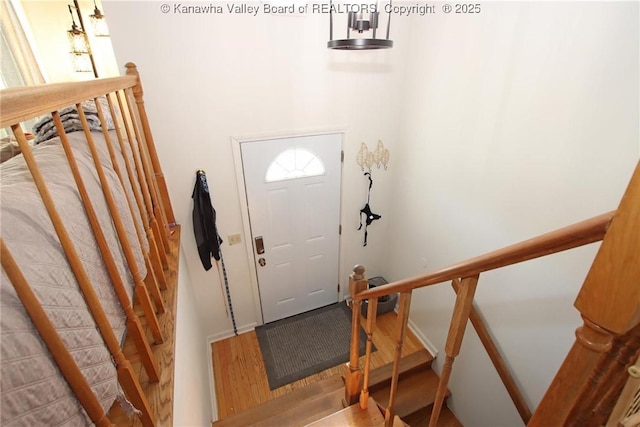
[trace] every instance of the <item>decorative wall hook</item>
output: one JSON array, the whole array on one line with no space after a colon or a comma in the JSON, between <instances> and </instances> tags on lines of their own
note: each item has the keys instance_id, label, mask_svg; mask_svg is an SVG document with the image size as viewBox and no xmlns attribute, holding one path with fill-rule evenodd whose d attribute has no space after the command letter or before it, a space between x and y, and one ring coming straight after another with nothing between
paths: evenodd
<instances>
[{"instance_id":1,"label":"decorative wall hook","mask_svg":"<svg viewBox=\"0 0 640 427\"><path fill-rule=\"evenodd\" d=\"M390 153L381 140L378 141L375 151L370 151L364 142L361 143L361 146L356 158L356 162L364 172L366 166L371 173L373 164L376 164L378 170L382 165L386 171L390 156Z\"/></svg>"},{"instance_id":2,"label":"decorative wall hook","mask_svg":"<svg viewBox=\"0 0 640 427\"><path fill-rule=\"evenodd\" d=\"M368 154L368 149L365 143L363 142L362 141L360 149L358 152L356 160L357 164L361 167L362 171L364 171L364 167L366 163Z\"/></svg>"}]
</instances>

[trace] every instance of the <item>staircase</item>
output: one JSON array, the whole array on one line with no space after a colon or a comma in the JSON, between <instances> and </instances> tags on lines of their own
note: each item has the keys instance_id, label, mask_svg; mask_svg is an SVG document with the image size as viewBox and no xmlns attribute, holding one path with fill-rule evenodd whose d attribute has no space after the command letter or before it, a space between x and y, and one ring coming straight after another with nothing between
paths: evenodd
<instances>
[{"instance_id":1,"label":"staircase","mask_svg":"<svg viewBox=\"0 0 640 427\"><path fill-rule=\"evenodd\" d=\"M371 371L369 386L370 397L366 411L357 404L344 408L342 403L344 398L344 382L342 377L337 375L271 400L255 407L213 423L214 427L231 426L311 426L315 427L336 426L381 426L384 422L384 414L378 407L387 407L391 381L392 363ZM402 420L395 420L394 426L402 426L407 424L413 427L427 426L439 378L431 368L433 357L424 349L403 357L400 361L398 392L396 396L395 412ZM444 405L438 425L456 427L462 425Z\"/></svg>"},{"instance_id":2,"label":"staircase","mask_svg":"<svg viewBox=\"0 0 640 427\"><path fill-rule=\"evenodd\" d=\"M459 354L467 323L474 327L524 423L529 427L566 426L570 427L636 425L639 414L633 380L639 376L640 365L634 365L640 358L640 232L640 164L639 162L617 210L485 254L439 270L369 289L363 265L356 265L349 279L352 313L352 329L349 361L343 378L333 377L218 422L213 425L374 426L461 426L446 405L449 394L448 385L455 360ZM576 339L545 395L533 414L485 323L474 299L480 276L486 272L575 248L598 241L602 243L574 304L584 320L576 332ZM445 344L440 379L431 369L432 357L424 350L401 358L413 291L450 281L456 298ZM370 368L378 298L399 293L393 363L376 369ZM367 335L363 370L359 352L361 320ZM367 302L367 320L361 319L361 307ZM342 405L343 399L351 405Z\"/></svg>"}]
</instances>

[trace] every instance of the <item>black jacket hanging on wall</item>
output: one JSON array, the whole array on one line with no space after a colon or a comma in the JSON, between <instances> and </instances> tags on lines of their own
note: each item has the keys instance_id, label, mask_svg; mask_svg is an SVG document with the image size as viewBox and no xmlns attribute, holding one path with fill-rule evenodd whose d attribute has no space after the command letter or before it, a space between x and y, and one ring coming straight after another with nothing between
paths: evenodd
<instances>
[{"instance_id":1,"label":"black jacket hanging on wall","mask_svg":"<svg viewBox=\"0 0 640 427\"><path fill-rule=\"evenodd\" d=\"M223 241L218 235L215 224L216 220L216 212L212 205L205 173L201 170L196 172L196 180L192 196L194 203L192 216L195 236L199 255L204 268L208 270L212 268L211 257L213 256L215 260L220 260L220 245Z\"/></svg>"}]
</instances>

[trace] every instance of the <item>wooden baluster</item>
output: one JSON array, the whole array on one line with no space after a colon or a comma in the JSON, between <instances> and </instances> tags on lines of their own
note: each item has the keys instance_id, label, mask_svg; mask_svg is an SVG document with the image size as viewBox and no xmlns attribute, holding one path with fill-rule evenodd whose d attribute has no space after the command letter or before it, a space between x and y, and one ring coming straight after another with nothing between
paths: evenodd
<instances>
[{"instance_id":1,"label":"wooden baluster","mask_svg":"<svg viewBox=\"0 0 640 427\"><path fill-rule=\"evenodd\" d=\"M164 206L158 185L156 173L148 150L148 144L142 123L143 121L142 114L140 108L144 108L144 104L138 97L142 95L136 91L136 87L125 89L125 94L127 97L132 119L134 132L136 136L144 170L146 175L154 207L154 211L162 226L163 245L168 253L168 234L169 236L168 221L164 208Z\"/></svg>"},{"instance_id":2,"label":"wooden baluster","mask_svg":"<svg viewBox=\"0 0 640 427\"><path fill-rule=\"evenodd\" d=\"M435 427L437 423L444 400L446 396L447 387L455 358L459 354L467 323L468 322L478 281L479 276L477 275L462 279L456 300L445 347L446 357L441 373L440 379L436 393L432 413L428 427Z\"/></svg>"},{"instance_id":3,"label":"wooden baluster","mask_svg":"<svg viewBox=\"0 0 640 427\"><path fill-rule=\"evenodd\" d=\"M167 282L164 273L162 260L152 231L149 225L149 221L145 207L144 201L141 194L141 189L142 183L137 182L133 167L131 163L131 159L126 155L127 151L118 119L118 115L110 97L108 97L108 102L120 149L123 155L128 178L131 185L134 197L145 231L149 247L149 255L151 263L159 281L159 287L163 290L167 290ZM120 114L123 114L122 106L120 105Z\"/></svg>"},{"instance_id":4,"label":"wooden baluster","mask_svg":"<svg viewBox=\"0 0 640 427\"><path fill-rule=\"evenodd\" d=\"M345 366L345 395L343 405L349 406L358 402L360 393L362 372L359 366L359 346L360 330L361 300L357 299L357 294L368 288L368 281L365 277L365 268L360 265L356 265L349 279L349 287L352 300L351 304L352 314L352 324L349 362Z\"/></svg>"},{"instance_id":5,"label":"wooden baluster","mask_svg":"<svg viewBox=\"0 0 640 427\"><path fill-rule=\"evenodd\" d=\"M146 150L146 145L138 125L139 117L132 101L132 89L125 89L124 91L131 120L132 126L137 144L133 144L131 139L132 147L136 148L139 155L140 163L142 167L141 170L145 176L149 194L151 199L152 212L154 212L154 219L157 221L153 225L153 229L157 234L156 238L161 242L165 254L169 252L169 248L167 224L163 214L162 204L158 199L158 194L153 170L150 164Z\"/></svg>"},{"instance_id":6,"label":"wooden baluster","mask_svg":"<svg viewBox=\"0 0 640 427\"><path fill-rule=\"evenodd\" d=\"M576 427L587 426L600 426L604 424L613 409L616 400L620 394L628 377L627 368L636 360L638 351L640 347L640 328L636 327L632 332L622 337L614 339L611 350L607 354L602 356L588 382L589 387L585 387L581 396L577 399L578 405L574 407L569 416L568 426Z\"/></svg>"},{"instance_id":7,"label":"wooden baluster","mask_svg":"<svg viewBox=\"0 0 640 427\"><path fill-rule=\"evenodd\" d=\"M477 309L475 302L471 307L470 318L471 322L495 367L524 423L527 424L531 417L531 411L528 406L522 393L519 389L516 382L511 373L497 346L491 336L481 315ZM459 293L460 283L459 279L452 280L452 286L455 292Z\"/></svg>"},{"instance_id":8,"label":"wooden baluster","mask_svg":"<svg viewBox=\"0 0 640 427\"><path fill-rule=\"evenodd\" d=\"M162 244L156 242L161 242L161 232L153 210L153 204L151 200L150 192L146 177L144 173L139 151L136 147L135 140L135 136L131 129L131 125L127 117L131 120L132 109L126 100L126 95L120 90L117 94L118 105L123 114L123 122L128 141L133 157L138 180L142 194L148 222L147 227L153 231L148 235L156 237L152 239L158 249L158 253L161 259L163 267L168 268L168 258L164 248L157 247Z\"/></svg>"},{"instance_id":9,"label":"wooden baluster","mask_svg":"<svg viewBox=\"0 0 640 427\"><path fill-rule=\"evenodd\" d=\"M606 427L613 427L637 425L640 421L640 387L640 350L632 363L624 373L624 386L606 423ZM628 423L629 418L635 415L638 420L635 424Z\"/></svg>"},{"instance_id":10,"label":"wooden baluster","mask_svg":"<svg viewBox=\"0 0 640 427\"><path fill-rule=\"evenodd\" d=\"M154 356L150 348L138 317L133 310L130 298L117 268L115 260L107 242L80 172L70 144L58 112L51 113L53 119L79 193L101 254L114 288L127 319L127 330L132 336L144 367L151 381L155 382L159 381L159 370Z\"/></svg>"},{"instance_id":11,"label":"wooden baluster","mask_svg":"<svg viewBox=\"0 0 640 427\"><path fill-rule=\"evenodd\" d=\"M83 128L86 139L104 195L108 207L126 260L132 275L136 288L140 289L139 297L147 318L155 343L158 344L162 343L164 339L156 316L149 313L149 302L142 299L149 294L146 291L146 287L142 282L142 276L137 266L136 260L123 223L118 211L109 183L105 175L98 151L92 137L86 117L81 104L76 105ZM165 312L164 305L162 298L155 295L154 301L159 312ZM149 277L149 273L145 277ZM154 289L150 289L154 293Z\"/></svg>"},{"instance_id":12,"label":"wooden baluster","mask_svg":"<svg viewBox=\"0 0 640 427\"><path fill-rule=\"evenodd\" d=\"M536 409L529 424L531 426L566 425L569 421L568 416L573 407L579 403L578 398L581 389L589 384L591 376L599 374L593 371L601 357L611 349L614 336L608 331L583 317L584 325L576 330L576 340L542 400L540 404ZM562 384L558 384L558 378L561 374L563 378Z\"/></svg>"},{"instance_id":13,"label":"wooden baluster","mask_svg":"<svg viewBox=\"0 0 640 427\"><path fill-rule=\"evenodd\" d=\"M69 386L95 426L112 426L100 403L71 354L66 347L21 271L5 244L2 238L0 238L0 262L25 309Z\"/></svg>"},{"instance_id":14,"label":"wooden baluster","mask_svg":"<svg viewBox=\"0 0 640 427\"><path fill-rule=\"evenodd\" d=\"M584 389L590 387L588 379L598 374L597 365L602 355L611 349L614 338L625 335L639 324L638 305L640 298L640 262L638 262L638 249L640 245L640 164L636 168L618 209L608 229L575 303L584 321L583 326L576 331L576 341L573 345L530 421L530 426L564 425L571 422L570 415L575 407L579 405L579 398L585 394Z\"/></svg>"},{"instance_id":15,"label":"wooden baluster","mask_svg":"<svg viewBox=\"0 0 640 427\"><path fill-rule=\"evenodd\" d=\"M594 416L593 425L599 427L605 425L613 410L617 402L620 397L628 378L628 374L626 370L616 372L616 377L608 390L605 389L604 395L600 401L596 403L594 410Z\"/></svg>"},{"instance_id":16,"label":"wooden baluster","mask_svg":"<svg viewBox=\"0 0 640 427\"><path fill-rule=\"evenodd\" d=\"M145 427L155 426L155 421L147 400L143 393L138 380L129 361L125 357L118 341L114 334L109 321L80 259L74 244L59 214L42 174L37 166L35 159L22 129L19 124L11 126L28 168L31 174L60 242L70 267L76 279L91 313L100 331L106 346L110 352L116 365L119 380L132 403L142 412L142 422ZM83 126L88 127L85 116ZM78 107L83 118L82 108Z\"/></svg>"},{"instance_id":17,"label":"wooden baluster","mask_svg":"<svg viewBox=\"0 0 640 427\"><path fill-rule=\"evenodd\" d=\"M363 383L362 390L360 396L360 407L363 409L367 409L369 396L368 386L369 382L369 377L371 366L371 356L373 341L373 335L375 327L377 312L377 308L378 298L372 298L368 300L366 330L367 337Z\"/></svg>"},{"instance_id":18,"label":"wooden baluster","mask_svg":"<svg viewBox=\"0 0 640 427\"><path fill-rule=\"evenodd\" d=\"M125 190L125 199L132 216L135 232L143 254L147 271L147 285L152 292L159 312L164 313L164 302L159 288L166 289L166 279L161 265L154 265L151 261L149 252L145 250L144 238L138 224L135 218L136 214L130 199ZM96 98L94 100L101 125L105 142L112 164L112 166L124 190L127 187L108 131L108 127L100 104ZM126 162L126 156L123 152L123 157ZM132 190L135 184L131 182ZM153 277L154 281L150 280Z\"/></svg>"},{"instance_id":19,"label":"wooden baluster","mask_svg":"<svg viewBox=\"0 0 640 427\"><path fill-rule=\"evenodd\" d=\"M143 98L143 90L138 70L134 63L126 63L126 75L135 75L138 79L138 83L134 88L134 94L140 114L141 122L147 143L150 159L152 163L160 195L164 203L164 211L169 222L174 223L175 219L166 184L158 157L150 127Z\"/></svg>"},{"instance_id":20,"label":"wooden baluster","mask_svg":"<svg viewBox=\"0 0 640 427\"><path fill-rule=\"evenodd\" d=\"M396 323L397 329L396 333L395 352L393 363L389 401L388 406L385 412L385 427L393 427L394 414L394 408L399 378L400 360L402 356L402 349L406 333L409 315L412 291L400 292L398 307L398 315Z\"/></svg>"}]
</instances>

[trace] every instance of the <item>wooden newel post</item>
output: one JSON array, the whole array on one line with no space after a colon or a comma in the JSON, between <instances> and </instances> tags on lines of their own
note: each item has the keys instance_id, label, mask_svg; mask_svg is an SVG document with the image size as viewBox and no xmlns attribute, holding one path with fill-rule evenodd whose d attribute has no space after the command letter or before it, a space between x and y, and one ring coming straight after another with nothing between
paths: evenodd
<instances>
[{"instance_id":1,"label":"wooden newel post","mask_svg":"<svg viewBox=\"0 0 640 427\"><path fill-rule=\"evenodd\" d=\"M590 414L595 409L584 403L590 395L609 391L602 389L604 375L602 358L606 357L616 339L621 339L640 324L640 259L638 252L640 245L640 164L638 163L631 180L574 304L583 318L583 325L576 332L576 340L529 423L530 426L562 425L567 426L579 425L580 419Z\"/></svg>"},{"instance_id":2,"label":"wooden newel post","mask_svg":"<svg viewBox=\"0 0 640 427\"><path fill-rule=\"evenodd\" d=\"M350 357L349 361L345 366L345 395L344 402L345 406L349 406L358 402L361 386L362 371L359 366L359 349L361 301L356 299L356 295L364 290L368 289L368 282L365 276L365 267L356 264L349 278L349 288L352 301L351 307L352 309L352 326L350 348Z\"/></svg>"},{"instance_id":3,"label":"wooden newel post","mask_svg":"<svg viewBox=\"0 0 640 427\"><path fill-rule=\"evenodd\" d=\"M135 75L138 79L138 84L133 87L133 94L137 104L140 115L140 119L145 139L148 152L155 176L156 181L161 198L163 219L166 219L164 226L168 223L175 223L175 217L170 200L167 186L160 164L147 115L143 99L143 90L139 73L135 64L130 62L125 65L127 75Z\"/></svg>"}]
</instances>

